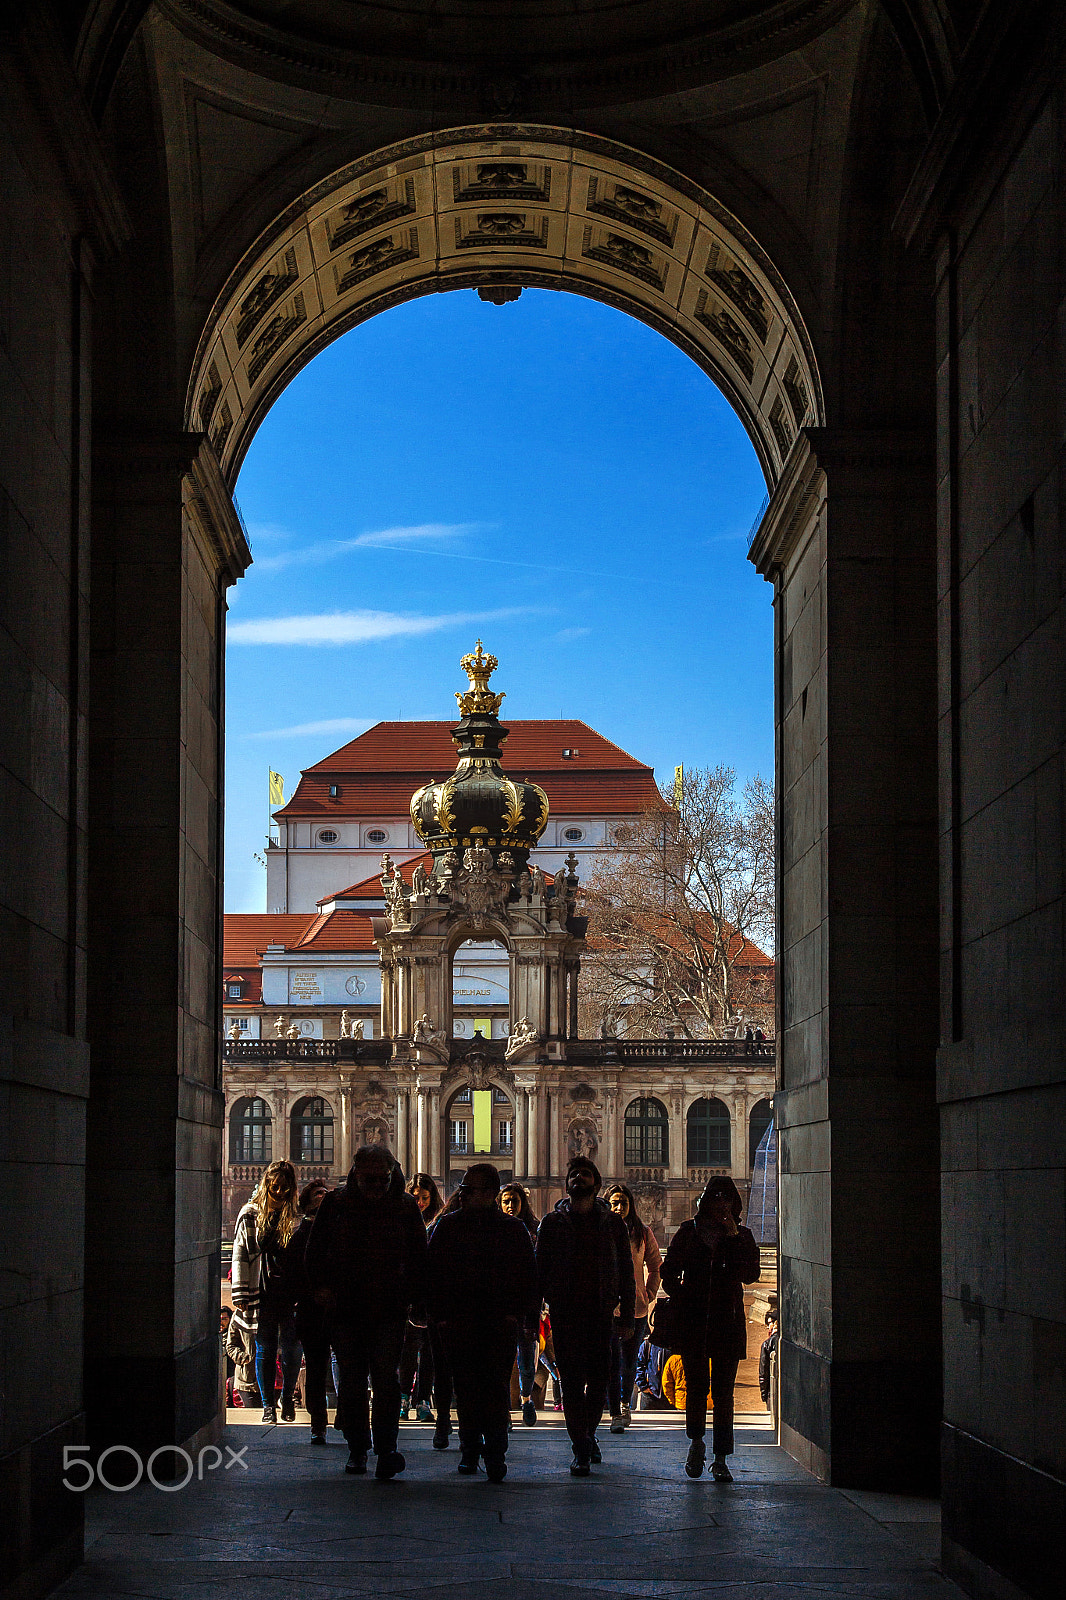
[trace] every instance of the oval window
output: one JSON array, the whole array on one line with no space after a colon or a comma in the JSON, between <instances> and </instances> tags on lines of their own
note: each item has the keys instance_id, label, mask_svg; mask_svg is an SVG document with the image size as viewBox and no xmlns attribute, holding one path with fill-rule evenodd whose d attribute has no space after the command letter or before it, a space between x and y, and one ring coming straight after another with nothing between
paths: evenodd
<instances>
[{"instance_id":1,"label":"oval window","mask_svg":"<svg viewBox=\"0 0 1066 1600\"><path fill-rule=\"evenodd\" d=\"M564 840L571 842L577 842L583 839L583 830L575 827L569 827L564 832Z\"/></svg>"},{"instance_id":2,"label":"oval window","mask_svg":"<svg viewBox=\"0 0 1066 1600\"><path fill-rule=\"evenodd\" d=\"M337 841L339 835L333 830L328 829L320 831L318 838L319 842L325 844L331 844Z\"/></svg>"},{"instance_id":3,"label":"oval window","mask_svg":"<svg viewBox=\"0 0 1066 1600\"><path fill-rule=\"evenodd\" d=\"M386 842L388 837L386 831L382 829L370 829L366 836L368 842L377 844Z\"/></svg>"}]
</instances>

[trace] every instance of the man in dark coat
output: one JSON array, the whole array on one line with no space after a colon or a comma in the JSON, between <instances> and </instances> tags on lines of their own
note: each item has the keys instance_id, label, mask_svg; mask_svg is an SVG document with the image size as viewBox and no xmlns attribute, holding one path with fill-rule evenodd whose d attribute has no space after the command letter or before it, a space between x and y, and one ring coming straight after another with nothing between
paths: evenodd
<instances>
[{"instance_id":1,"label":"man in dark coat","mask_svg":"<svg viewBox=\"0 0 1066 1600\"><path fill-rule=\"evenodd\" d=\"M662 1268L662 1283L677 1308L680 1348L686 1384L686 1431L690 1444L685 1470L690 1477L699 1477L704 1470L708 1366L713 1410L713 1478L721 1483L733 1480L726 1459L733 1451L734 1387L738 1365L746 1353L746 1322L742 1285L759 1280L761 1267L759 1247L749 1229L738 1225L743 1210L740 1195L730 1178L721 1176L711 1179L699 1199L694 1218L681 1223L670 1245Z\"/></svg>"},{"instance_id":2,"label":"man in dark coat","mask_svg":"<svg viewBox=\"0 0 1066 1600\"><path fill-rule=\"evenodd\" d=\"M426 1232L416 1201L393 1182L395 1161L383 1146L363 1146L357 1151L345 1187L328 1193L319 1207L306 1247L305 1268L316 1303L326 1310L328 1339L337 1356L340 1389L338 1403L350 1452L346 1472L366 1472L368 1425L377 1459L375 1477L389 1480L405 1468L405 1458L397 1449L401 1396L397 1370L408 1315L424 1317L427 1255ZM368 1377L373 1389L373 1416L368 1415Z\"/></svg>"},{"instance_id":3,"label":"man in dark coat","mask_svg":"<svg viewBox=\"0 0 1066 1600\"><path fill-rule=\"evenodd\" d=\"M526 1225L495 1207L501 1183L496 1167L482 1162L468 1168L460 1187L461 1209L439 1217L429 1242L429 1315L440 1327L449 1359L456 1400L461 1457L457 1471L469 1475L476 1473L482 1453L489 1481L500 1482L506 1475L510 1377L518 1333L537 1328L540 1304L533 1247Z\"/></svg>"},{"instance_id":4,"label":"man in dark coat","mask_svg":"<svg viewBox=\"0 0 1066 1600\"><path fill-rule=\"evenodd\" d=\"M631 1337L634 1326L635 1282L629 1237L624 1221L596 1199L601 1183L599 1171L589 1158L577 1155L569 1164L566 1175L566 1197L541 1223L537 1239L536 1256L541 1296L548 1303L563 1400L564 1417L573 1448L572 1475L588 1476L590 1463L601 1460L595 1434L604 1408L609 1373L611 1336L615 1307L619 1307L619 1338Z\"/></svg>"}]
</instances>

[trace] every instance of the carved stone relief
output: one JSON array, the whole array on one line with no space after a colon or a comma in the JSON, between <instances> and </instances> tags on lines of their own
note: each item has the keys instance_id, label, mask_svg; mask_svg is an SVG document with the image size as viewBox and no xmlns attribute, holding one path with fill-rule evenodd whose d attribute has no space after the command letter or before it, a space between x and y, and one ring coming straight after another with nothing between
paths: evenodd
<instances>
[{"instance_id":1,"label":"carved stone relief","mask_svg":"<svg viewBox=\"0 0 1066 1600\"><path fill-rule=\"evenodd\" d=\"M235 335L238 348L242 349L265 312L280 299L299 277L295 247L289 247L286 251L281 265L261 275L251 290L241 303L235 329Z\"/></svg>"},{"instance_id":2,"label":"carved stone relief","mask_svg":"<svg viewBox=\"0 0 1066 1600\"><path fill-rule=\"evenodd\" d=\"M586 258L624 272L648 284L658 290L662 290L665 280L665 266L660 266L653 252L622 235L605 229L586 227L583 234L582 254Z\"/></svg>"},{"instance_id":3,"label":"carved stone relief","mask_svg":"<svg viewBox=\"0 0 1066 1600\"><path fill-rule=\"evenodd\" d=\"M586 210L604 216L650 235L668 247L672 248L677 229L677 213L667 213L662 202L641 191L616 181L602 179L597 176L589 176Z\"/></svg>"},{"instance_id":4,"label":"carved stone relief","mask_svg":"<svg viewBox=\"0 0 1066 1600\"><path fill-rule=\"evenodd\" d=\"M551 186L551 170L548 165L510 159L457 164L453 170L453 197L456 203L471 202L482 202L487 199L516 199L545 202L549 201Z\"/></svg>"},{"instance_id":5,"label":"carved stone relief","mask_svg":"<svg viewBox=\"0 0 1066 1600\"><path fill-rule=\"evenodd\" d=\"M694 315L728 350L730 354L750 382L754 375L754 354L750 340L730 313L724 307L715 307L713 302L709 302L706 292L702 290L698 294Z\"/></svg>"},{"instance_id":6,"label":"carved stone relief","mask_svg":"<svg viewBox=\"0 0 1066 1600\"><path fill-rule=\"evenodd\" d=\"M770 424L781 452L782 459L788 454L794 436L789 416L779 395L774 401L770 411L769 418Z\"/></svg>"},{"instance_id":7,"label":"carved stone relief","mask_svg":"<svg viewBox=\"0 0 1066 1600\"><path fill-rule=\"evenodd\" d=\"M569 1158L582 1157L595 1161L599 1147L599 1137L594 1121L590 1118L581 1118L570 1122L567 1131L567 1150Z\"/></svg>"},{"instance_id":8,"label":"carved stone relief","mask_svg":"<svg viewBox=\"0 0 1066 1600\"><path fill-rule=\"evenodd\" d=\"M383 185L356 196L331 217L327 229L330 250L336 250L377 226L392 222L416 211L414 179L408 177L402 185Z\"/></svg>"},{"instance_id":9,"label":"carved stone relief","mask_svg":"<svg viewBox=\"0 0 1066 1600\"><path fill-rule=\"evenodd\" d=\"M337 293L344 293L373 276L400 263L419 258L419 236L417 227L413 226L408 229L388 234L353 252L349 258L347 268L342 272L338 266L334 268Z\"/></svg>"},{"instance_id":10,"label":"carved stone relief","mask_svg":"<svg viewBox=\"0 0 1066 1600\"><path fill-rule=\"evenodd\" d=\"M460 216L455 217L455 243L457 249L474 248L497 245L519 246L542 249L547 247L549 222L546 216L536 219L523 212L478 213L473 227L467 218Z\"/></svg>"},{"instance_id":11,"label":"carved stone relief","mask_svg":"<svg viewBox=\"0 0 1066 1600\"><path fill-rule=\"evenodd\" d=\"M253 344L248 365L248 381L254 383L276 351L306 319L306 309L303 292L298 292L293 296L288 313L277 313L266 325Z\"/></svg>"},{"instance_id":12,"label":"carved stone relief","mask_svg":"<svg viewBox=\"0 0 1066 1600\"><path fill-rule=\"evenodd\" d=\"M797 428L804 426L810 406L809 393L795 357L790 358L782 383L791 407Z\"/></svg>"},{"instance_id":13,"label":"carved stone relief","mask_svg":"<svg viewBox=\"0 0 1066 1600\"><path fill-rule=\"evenodd\" d=\"M201 431L206 432L222 389L222 382L216 362L211 361L198 406L198 416Z\"/></svg>"},{"instance_id":14,"label":"carved stone relief","mask_svg":"<svg viewBox=\"0 0 1066 1600\"><path fill-rule=\"evenodd\" d=\"M764 344L769 328L769 315L765 299L751 279L720 245L714 243L710 250L705 271L707 277L741 312Z\"/></svg>"}]
</instances>

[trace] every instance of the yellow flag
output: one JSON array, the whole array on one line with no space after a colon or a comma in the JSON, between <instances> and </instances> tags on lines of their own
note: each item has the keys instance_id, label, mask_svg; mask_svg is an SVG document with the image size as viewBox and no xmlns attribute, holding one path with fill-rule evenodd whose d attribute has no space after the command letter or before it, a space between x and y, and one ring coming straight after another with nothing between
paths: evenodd
<instances>
[{"instance_id":1,"label":"yellow flag","mask_svg":"<svg viewBox=\"0 0 1066 1600\"><path fill-rule=\"evenodd\" d=\"M282 775L270 770L269 775L269 802L271 807L280 806L284 803L284 783Z\"/></svg>"},{"instance_id":2,"label":"yellow flag","mask_svg":"<svg viewBox=\"0 0 1066 1600\"><path fill-rule=\"evenodd\" d=\"M674 769L674 808L678 811L682 810L683 796L683 765L677 765Z\"/></svg>"}]
</instances>

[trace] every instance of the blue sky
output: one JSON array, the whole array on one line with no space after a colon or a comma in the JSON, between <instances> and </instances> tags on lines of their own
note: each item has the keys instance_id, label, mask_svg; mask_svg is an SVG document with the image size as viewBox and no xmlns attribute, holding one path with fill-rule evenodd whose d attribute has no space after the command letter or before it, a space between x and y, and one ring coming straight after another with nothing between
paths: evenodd
<instances>
[{"instance_id":1,"label":"blue sky","mask_svg":"<svg viewBox=\"0 0 1066 1600\"><path fill-rule=\"evenodd\" d=\"M235 912L265 910L265 871L254 861L267 829L267 767L282 772L290 796L301 771L379 719L452 718L455 688L466 687L457 663L479 635L501 662L493 684L507 691L502 717L579 717L669 778L675 766L735 765L741 778L773 771L771 589L746 561L747 534L766 492L760 468L741 424L713 383L669 341L621 312L573 295L526 289L517 303L493 307L471 291L432 295L381 315L341 337L297 376L260 426L235 489L249 532L255 564L230 594L227 700L226 908Z\"/></svg>"}]
</instances>

